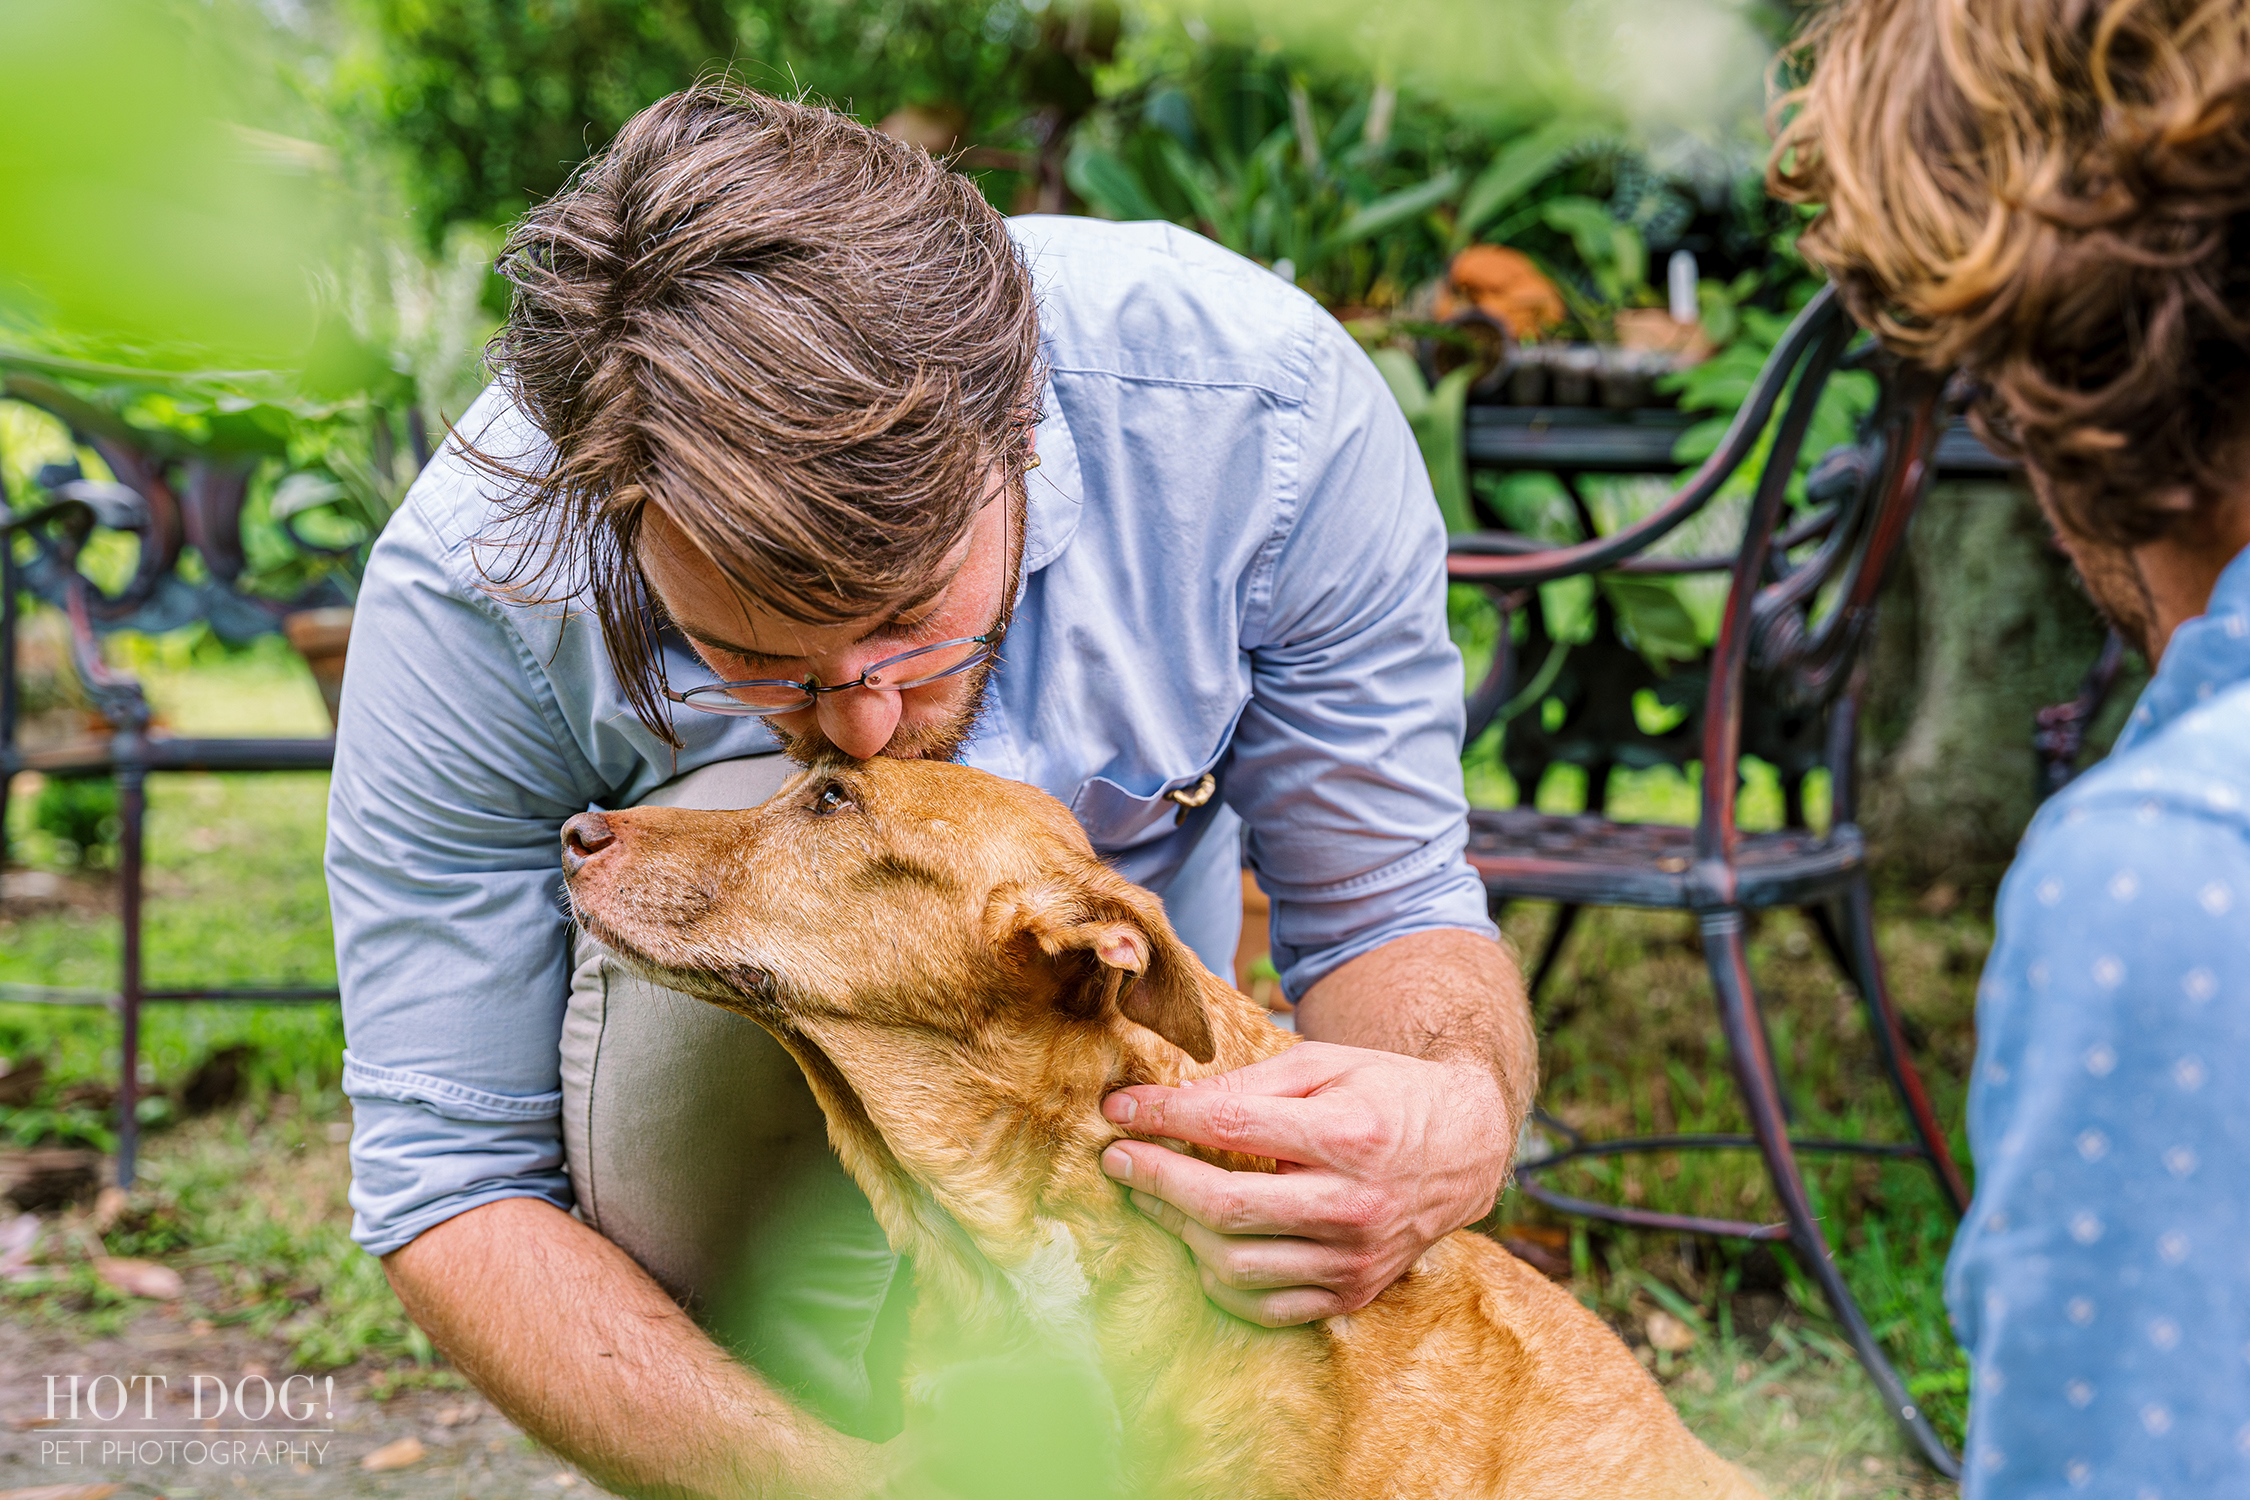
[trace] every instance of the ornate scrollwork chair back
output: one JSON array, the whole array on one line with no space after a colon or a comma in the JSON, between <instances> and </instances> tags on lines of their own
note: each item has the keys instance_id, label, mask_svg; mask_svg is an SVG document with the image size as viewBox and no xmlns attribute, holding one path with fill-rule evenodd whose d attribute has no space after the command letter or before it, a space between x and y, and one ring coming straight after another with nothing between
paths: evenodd
<instances>
[{"instance_id":1,"label":"ornate scrollwork chair back","mask_svg":"<svg viewBox=\"0 0 2250 1500\"><path fill-rule=\"evenodd\" d=\"M143 1003L188 1001L327 1002L336 999L334 987L297 985L176 989L150 988L142 971L142 899L147 777L153 772L195 770L238 772L326 770L333 761L334 738L207 738L170 735L157 726L142 684L107 661L100 638L118 629L160 633L202 620L223 638L238 641L276 630L292 611L340 605L347 597L327 578L292 600L269 598L238 587L247 568L241 521L258 455L196 450L162 432L134 427L38 375L0 369L0 399L33 406L67 424L74 447L97 453L115 479L89 479L76 459L44 465L18 508L0 482L0 861L5 861L8 800L18 772L35 772L50 778L114 777L119 806L118 886L122 931L119 990L110 1000L121 1022L117 1174L119 1185L130 1186L135 1171L138 1022ZM27 749L19 742L18 607L26 592L57 608L65 620L72 669L102 728L63 743ZM80 564L97 530L130 535L138 545L133 571L113 593L95 583ZM285 519L298 546L331 553L306 539ZM188 548L194 548L200 568L182 570Z\"/></svg>"},{"instance_id":2,"label":"ornate scrollwork chair back","mask_svg":"<svg viewBox=\"0 0 2250 1500\"><path fill-rule=\"evenodd\" d=\"M1492 666L1468 696L1468 744L1507 715L1503 756L1524 803L1471 812L1470 854L1496 911L1515 899L1553 900L1561 907L1531 980L1535 998L1546 986L1576 916L1588 904L1677 909L1696 915L1749 1133L1593 1141L1542 1111L1541 1123L1563 1146L1517 1168L1525 1193L1560 1211L1645 1228L1786 1243L1823 1290L1892 1412L1935 1466L1952 1473L1954 1460L1911 1398L1838 1272L1796 1163L1799 1153L1835 1151L1923 1160L1957 1213L1967 1195L1914 1067L1876 955L1864 842L1853 818L1858 713L1877 594L1929 480L1946 381L1853 341L1858 331L1826 290L1789 327L1714 454L1669 498L1633 524L1565 546L1501 531L1454 537L1449 577L1482 587L1504 615ZM1796 1138L1748 964L1744 920L1748 910L1785 905L1804 908L1858 994L1915 1139L1899 1144ZM1600 573L1668 576L1724 573L1730 582L1715 641L1703 658L1660 674L1617 636L1615 614L1597 602L1596 634L1553 667L1537 586ZM1554 1190L1543 1178L1568 1162L1641 1151L1758 1149L1786 1221L1764 1225L1593 1202ZM1621 822L1604 815L1611 768L1698 763L1703 769L1693 827ZM1801 510L1788 505L1792 477L1827 380L1841 367L1869 370L1880 392L1854 443L1824 454L1808 473ZM1738 550L1726 556L1674 557L1651 551L1758 463ZM1738 815L1746 755L1772 763L1783 783L1782 828L1745 832ZM1559 760L1587 768L1586 811L1543 814L1529 803L1547 766ZM1815 768L1828 772L1830 815L1824 831L1808 826L1803 787ZM1667 728L1644 727L1630 705L1646 689L1681 715ZM1560 717L1538 713L1540 695L1561 703ZM1568 1021L1568 1005L1546 1011L1549 1027ZM1523 641L1511 641L1508 618L1523 616Z\"/></svg>"}]
</instances>

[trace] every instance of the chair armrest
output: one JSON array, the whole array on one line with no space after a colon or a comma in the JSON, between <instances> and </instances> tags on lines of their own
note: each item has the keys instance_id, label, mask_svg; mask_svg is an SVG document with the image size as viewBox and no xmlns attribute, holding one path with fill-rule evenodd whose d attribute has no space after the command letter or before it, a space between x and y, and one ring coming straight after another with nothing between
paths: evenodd
<instances>
[{"instance_id":1,"label":"chair armrest","mask_svg":"<svg viewBox=\"0 0 2250 1500\"><path fill-rule=\"evenodd\" d=\"M1617 569L1703 510L1754 450L1792 375L1844 314L1830 286L1809 301L1773 351L1752 390L1737 411L1719 445L1684 486L1649 515L1612 535L1558 548L1506 532L1473 533L1455 537L1449 547L1448 574L1452 580L1519 588L1585 573ZM1633 571L1700 571L1680 568L1661 569L1641 568Z\"/></svg>"},{"instance_id":2,"label":"chair armrest","mask_svg":"<svg viewBox=\"0 0 2250 1500\"><path fill-rule=\"evenodd\" d=\"M1670 576L1728 572L1735 563L1732 553L1679 558L1632 556L1606 566L1596 563L1577 563L1543 581L1604 571L1644 575ZM1456 569L1455 564L1461 557L1498 555L1529 559L1566 550L1550 543L1508 532L1481 532L1453 539L1456 544L1472 540L1476 546L1449 551L1448 581L1481 583L1491 581L1473 570ZM1839 505L1829 502L1806 513L1775 537L1774 546L1784 552L1826 536L1834 527L1841 513Z\"/></svg>"}]
</instances>

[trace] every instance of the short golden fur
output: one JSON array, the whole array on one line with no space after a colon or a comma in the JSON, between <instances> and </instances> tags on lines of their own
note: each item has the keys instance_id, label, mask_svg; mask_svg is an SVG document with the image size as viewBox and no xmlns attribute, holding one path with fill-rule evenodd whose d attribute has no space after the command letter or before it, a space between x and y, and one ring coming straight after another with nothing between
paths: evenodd
<instances>
[{"instance_id":1,"label":"short golden fur","mask_svg":"<svg viewBox=\"0 0 2250 1500\"><path fill-rule=\"evenodd\" d=\"M659 809L584 815L564 830L573 904L589 931L651 976L758 1021L799 1061L826 1115L835 1147L919 1279L909 1362L972 1339L1001 1310L1083 1333L1117 1402L1130 1492L1163 1497L1477 1497L1747 1500L1758 1492L1689 1434L1624 1346L1577 1302L1481 1235L1453 1233L1363 1311L1280 1332L1241 1323L1206 1301L1187 1248L1131 1207L1097 1161L1120 1132L1100 1113L1101 1098L1124 1083L1174 1083L1267 1058L1293 1042L1255 1004L1210 974L1172 932L1158 900L1102 865L1064 809L1040 791L951 764L880 760L806 771L750 812L704 813ZM1230 1168L1272 1170L1273 1163L1198 1151Z\"/></svg>"}]
</instances>

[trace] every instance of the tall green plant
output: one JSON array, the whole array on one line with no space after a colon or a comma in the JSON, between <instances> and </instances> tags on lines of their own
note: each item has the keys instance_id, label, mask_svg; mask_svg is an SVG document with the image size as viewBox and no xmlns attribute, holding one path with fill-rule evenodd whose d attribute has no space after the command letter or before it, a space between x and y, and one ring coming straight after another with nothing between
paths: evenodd
<instances>
[{"instance_id":1,"label":"tall green plant","mask_svg":"<svg viewBox=\"0 0 2250 1500\"><path fill-rule=\"evenodd\" d=\"M962 144L1035 151L1095 101L1090 75L1116 37L1118 14L1110 0L995 0L976 6L938 0L351 0L357 37L336 70L332 90L338 109L381 148L397 155L428 246L438 248L452 225L502 223L556 189L638 109L705 76L727 70L759 88L785 95L808 93L872 123L904 104L958 113ZM988 187L1004 206L1023 177L1003 170Z\"/></svg>"},{"instance_id":2,"label":"tall green plant","mask_svg":"<svg viewBox=\"0 0 2250 1500\"><path fill-rule=\"evenodd\" d=\"M1238 252L1277 267L1332 305L1392 305L1441 274L1449 257L1550 185L1557 175L1616 147L1614 135L1587 121L1559 121L1500 140L1421 100L1403 96L1376 79L1308 73L1281 54L1246 42L1220 41L1182 52L1152 76L1111 96L1081 132L1067 167L1071 186L1093 211L1118 219L1166 219L1195 228Z\"/></svg>"}]
</instances>

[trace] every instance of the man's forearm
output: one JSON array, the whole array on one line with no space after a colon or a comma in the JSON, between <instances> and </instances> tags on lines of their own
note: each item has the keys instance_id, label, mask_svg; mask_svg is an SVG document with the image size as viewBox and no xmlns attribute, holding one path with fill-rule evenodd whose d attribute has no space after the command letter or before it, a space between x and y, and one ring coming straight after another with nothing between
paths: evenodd
<instances>
[{"instance_id":1,"label":"man's forearm","mask_svg":"<svg viewBox=\"0 0 2250 1500\"><path fill-rule=\"evenodd\" d=\"M1504 1140L1511 1147L1530 1107L1537 1081L1537 1045L1522 974L1510 952L1498 942L1461 929L1438 929L1400 937L1343 965L1307 990L1298 1007L1298 1030L1313 1040L1400 1053L1433 1061L1479 1061L1493 1073L1506 1114Z\"/></svg>"},{"instance_id":2,"label":"man's forearm","mask_svg":"<svg viewBox=\"0 0 2250 1500\"><path fill-rule=\"evenodd\" d=\"M871 1492L881 1450L835 1433L792 1407L724 1353L621 1249L543 1200L515 1198L490 1203L439 1224L385 1259L386 1272L410 1315L490 1400L532 1436L623 1495L684 1500L740 1500L768 1496L856 1496Z\"/></svg>"}]
</instances>

